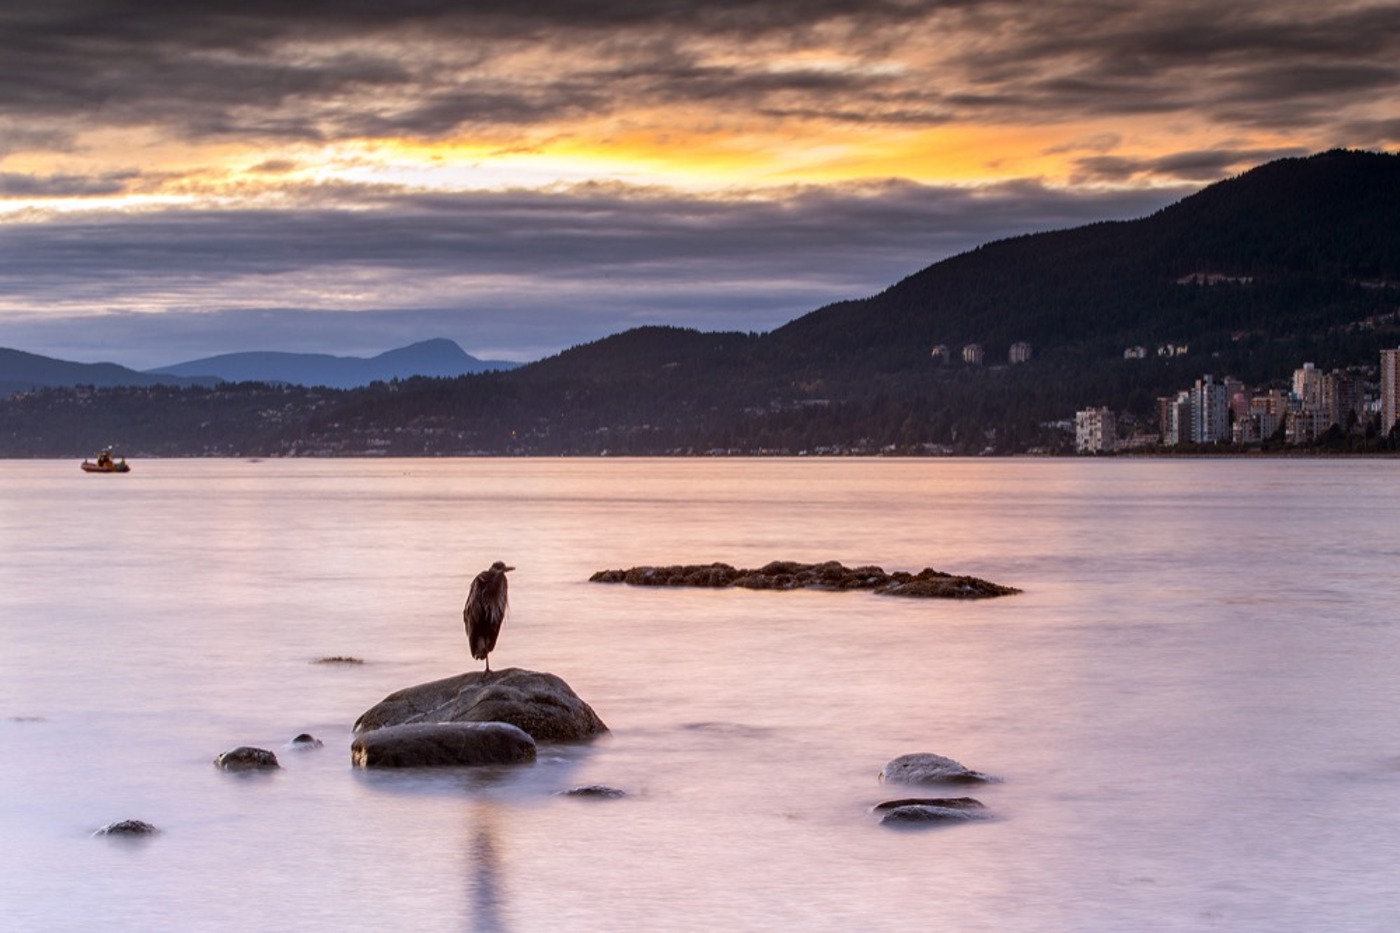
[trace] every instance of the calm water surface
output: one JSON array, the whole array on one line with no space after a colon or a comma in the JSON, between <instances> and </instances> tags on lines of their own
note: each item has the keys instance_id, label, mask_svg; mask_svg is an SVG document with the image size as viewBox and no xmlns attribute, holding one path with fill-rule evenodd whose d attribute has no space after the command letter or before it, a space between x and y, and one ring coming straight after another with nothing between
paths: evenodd
<instances>
[{"instance_id":1,"label":"calm water surface","mask_svg":"<svg viewBox=\"0 0 1400 933\"><path fill-rule=\"evenodd\" d=\"M988 930L1392 930L1400 927L1400 536L1400 463L1393 461L1029 461L221 461L139 461L128 476L83 476L71 462L0 462L0 915L13 930ZM562 675L606 720L613 733L588 747L548 748L530 769L363 774L349 767L350 724L389 691L472 668L459 616L470 577L497 558L512 562L512 611L492 662ZM753 566L778 557L969 573L1025 588L1022 596L964 604L847 594L635 589L586 583L595 569L713 559ZM878 826L871 805L909 792L875 780L887 760L917 750L943 753L1004 780L975 790L995 819L916 833ZM211 765L216 754L244 743L275 749L286 768L272 775L228 776ZM93 829L122 818L147 819L164 833L136 842L90 837ZM590 782L626 789L626 799L594 802L554 794ZM314 753L282 748L303 730L325 740ZM363 658L362 666L312 664L334 654Z\"/></svg>"}]
</instances>

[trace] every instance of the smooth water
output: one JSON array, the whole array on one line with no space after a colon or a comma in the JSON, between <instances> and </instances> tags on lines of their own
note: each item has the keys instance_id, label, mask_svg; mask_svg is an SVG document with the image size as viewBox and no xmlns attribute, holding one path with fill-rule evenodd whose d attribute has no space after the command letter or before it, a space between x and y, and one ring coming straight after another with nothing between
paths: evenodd
<instances>
[{"instance_id":1,"label":"smooth water","mask_svg":"<svg viewBox=\"0 0 1400 933\"><path fill-rule=\"evenodd\" d=\"M1054 930L1388 930L1400 928L1400 537L1400 463L1390 460L811 460L138 461L128 476L83 476L72 462L0 462L0 912L5 930ZM591 746L546 747L535 767L395 773L353 771L348 752L354 718L394 689L472 669L459 615L470 577L497 558L512 562L512 608L492 664L551 671L565 678L613 730ZM638 564L724 561L747 567L779 558L950 570L1022 587L1024 595L966 603L830 593L637 589L586 583L592 571ZM912 751L939 752L1004 780L971 789L995 818L920 832L881 827L870 806L912 791L875 780L887 760ZM274 749L286 767L273 775L226 775L211 759L244 743ZM151 839L92 838L96 827L133 817L163 829ZM627 791L619 801L557 797L557 791L596 782ZM303 730L325 740L317 752L282 747ZM311 663L335 655L363 658L362 666Z\"/></svg>"}]
</instances>

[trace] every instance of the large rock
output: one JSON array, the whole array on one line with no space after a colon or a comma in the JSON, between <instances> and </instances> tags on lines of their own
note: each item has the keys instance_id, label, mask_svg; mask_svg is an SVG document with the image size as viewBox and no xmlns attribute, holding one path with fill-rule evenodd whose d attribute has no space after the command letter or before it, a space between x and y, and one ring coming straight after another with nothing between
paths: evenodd
<instances>
[{"instance_id":1,"label":"large rock","mask_svg":"<svg viewBox=\"0 0 1400 933\"><path fill-rule=\"evenodd\" d=\"M607 727L588 704L578 697L565 681L552 674L512 668L489 673L472 672L396 691L360 716L353 729L359 735L389 726L419 723L509 723L541 742L586 740L607 732Z\"/></svg>"},{"instance_id":2,"label":"large rock","mask_svg":"<svg viewBox=\"0 0 1400 933\"><path fill-rule=\"evenodd\" d=\"M359 736L352 743L352 763L359 768L394 768L533 763L537 755L536 742L518 727L501 722L457 722L453 723L424 723L383 727Z\"/></svg>"},{"instance_id":3,"label":"large rock","mask_svg":"<svg viewBox=\"0 0 1400 933\"><path fill-rule=\"evenodd\" d=\"M900 784L979 783L995 780L980 772L971 770L954 760L933 753L915 753L905 755L890 761L880 773L879 778L883 783Z\"/></svg>"},{"instance_id":4,"label":"large rock","mask_svg":"<svg viewBox=\"0 0 1400 933\"><path fill-rule=\"evenodd\" d=\"M732 587L779 590L810 589L838 591L851 590L869 590L878 594L922 598L973 599L1015 594L1021 590L969 576L958 576L927 568L915 574L903 571L888 572L877 566L847 567L836 561L808 564L790 561L774 561L755 569L738 569L723 563L696 565L642 566L625 569L597 571L590 578L590 582L619 583L640 586Z\"/></svg>"}]
</instances>

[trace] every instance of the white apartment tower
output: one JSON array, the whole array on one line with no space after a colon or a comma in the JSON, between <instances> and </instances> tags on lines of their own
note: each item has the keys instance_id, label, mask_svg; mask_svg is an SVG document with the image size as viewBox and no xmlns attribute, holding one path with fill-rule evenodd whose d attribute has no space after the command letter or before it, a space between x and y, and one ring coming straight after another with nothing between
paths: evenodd
<instances>
[{"instance_id":1,"label":"white apartment tower","mask_svg":"<svg viewBox=\"0 0 1400 933\"><path fill-rule=\"evenodd\" d=\"M1381 351L1381 391L1382 433L1388 433L1400 417L1400 349L1386 349Z\"/></svg>"},{"instance_id":2,"label":"white apartment tower","mask_svg":"<svg viewBox=\"0 0 1400 933\"><path fill-rule=\"evenodd\" d=\"M1191 422L1190 439L1196 443L1214 443L1231 440L1231 433L1229 418L1229 393L1225 385L1215 383L1211 375L1206 375L1197 381L1191 392Z\"/></svg>"}]
</instances>

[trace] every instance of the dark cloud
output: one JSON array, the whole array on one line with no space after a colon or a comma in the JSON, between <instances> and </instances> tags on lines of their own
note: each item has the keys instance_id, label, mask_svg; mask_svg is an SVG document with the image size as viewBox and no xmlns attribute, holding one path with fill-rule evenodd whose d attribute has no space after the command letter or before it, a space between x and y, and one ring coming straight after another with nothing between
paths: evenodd
<instances>
[{"instance_id":1,"label":"dark cloud","mask_svg":"<svg viewBox=\"0 0 1400 933\"><path fill-rule=\"evenodd\" d=\"M170 362L171 347L186 346L190 357L235 349L317 349L328 352L367 352L430 336L449 336L473 352L530 358L643 323L670 323L707 329L767 330L831 301L874 293L933 261L1007 235L1147 214L1184 192L1155 191L1075 196L1028 181L969 190L892 182L878 185L795 189L764 198L713 199L599 183L553 193L408 194L387 189L362 189L354 208L88 215L0 228L0 346L152 366Z\"/></svg>"},{"instance_id":2,"label":"dark cloud","mask_svg":"<svg viewBox=\"0 0 1400 933\"><path fill-rule=\"evenodd\" d=\"M1400 8L1391 3L1356 5L1284 3L1219 2L1046 4L1025 7L996 22L995 40L980 42L954 59L976 91L957 94L951 100L969 112L1009 118L1054 120L1074 116L1184 113L1223 122L1297 129L1328 125L1343 108L1369 102L1395 104L1400 75Z\"/></svg>"},{"instance_id":3,"label":"dark cloud","mask_svg":"<svg viewBox=\"0 0 1400 933\"><path fill-rule=\"evenodd\" d=\"M0 198L54 198L108 196L122 194L129 190L131 182L139 177L138 172L115 172L98 176L58 175L40 176L18 173L0 173Z\"/></svg>"},{"instance_id":4,"label":"dark cloud","mask_svg":"<svg viewBox=\"0 0 1400 933\"><path fill-rule=\"evenodd\" d=\"M535 3L306 0L296 2L58 0L41 4L7 4L0 15L0 116L30 125L31 146L54 141L71 123L161 126L189 138L246 135L311 140L411 133L434 136L473 126L541 124L567 116L606 114L634 106L714 105L722 112L853 121L939 124L955 119L1058 121L1122 115L1183 113L1272 128L1328 126L1343 107L1366 103L1394 106L1400 77L1400 8L1390 2L1338 5L1248 1L1029 3L1018 0L942 2L883 0L547 0ZM864 68L767 68L765 53L838 51ZM515 55L537 55L526 70L516 70Z\"/></svg>"},{"instance_id":5,"label":"dark cloud","mask_svg":"<svg viewBox=\"0 0 1400 933\"><path fill-rule=\"evenodd\" d=\"M1400 117L1391 119L1371 120L1357 120L1346 123L1341 128L1342 135L1346 138L1356 140L1356 148L1382 149L1400 144Z\"/></svg>"},{"instance_id":6,"label":"dark cloud","mask_svg":"<svg viewBox=\"0 0 1400 933\"><path fill-rule=\"evenodd\" d=\"M276 175L285 174L297 170L301 165L294 160L286 159L270 159L250 167L248 171L254 173Z\"/></svg>"},{"instance_id":7,"label":"dark cloud","mask_svg":"<svg viewBox=\"0 0 1400 933\"><path fill-rule=\"evenodd\" d=\"M941 4L838 0L708 0L704 2L455 2L225 2L147 2L143 0L63 0L0 12L0 115L170 126L185 136L248 134L315 139L377 131L437 133L481 121L535 122L582 109L603 110L614 100L596 89L619 82L613 93L655 92L658 102L677 98L683 85L697 98L772 92L719 70L645 74L633 57L672 63L682 56L677 45L709 37L781 36L790 43L825 23L842 23L852 33L920 17ZM511 76L480 67L526 46L558 50L553 73ZM778 79L779 84L821 94L832 82L813 73Z\"/></svg>"},{"instance_id":8,"label":"dark cloud","mask_svg":"<svg viewBox=\"0 0 1400 933\"><path fill-rule=\"evenodd\" d=\"M1104 182L1124 183L1142 176L1154 176L1184 182L1213 181L1267 161L1304 155L1306 150L1295 148L1258 149L1238 149L1222 148L1180 152L1154 158L1136 158L1106 155L1085 157L1075 160L1076 172L1073 181L1077 184Z\"/></svg>"}]
</instances>

